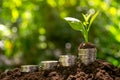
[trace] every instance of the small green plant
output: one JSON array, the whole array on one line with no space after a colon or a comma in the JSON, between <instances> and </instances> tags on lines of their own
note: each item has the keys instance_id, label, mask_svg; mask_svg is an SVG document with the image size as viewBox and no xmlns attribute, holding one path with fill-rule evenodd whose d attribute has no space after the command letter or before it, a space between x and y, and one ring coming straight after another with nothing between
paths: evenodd
<instances>
[{"instance_id":1,"label":"small green plant","mask_svg":"<svg viewBox=\"0 0 120 80\"><path fill-rule=\"evenodd\" d=\"M95 12L92 8L92 10L90 10L88 14L82 14L82 15L84 19L84 21L82 22L78 19L70 17L63 18L70 24L70 25L74 30L81 31L84 37L86 43L87 41L88 43L88 33L91 26L91 25L95 19L99 12L98 10L95 14Z\"/></svg>"}]
</instances>

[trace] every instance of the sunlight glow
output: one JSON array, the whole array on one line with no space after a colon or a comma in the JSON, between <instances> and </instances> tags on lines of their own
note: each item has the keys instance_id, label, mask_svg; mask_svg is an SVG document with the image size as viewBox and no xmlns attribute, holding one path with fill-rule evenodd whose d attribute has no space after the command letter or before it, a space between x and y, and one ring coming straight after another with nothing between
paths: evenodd
<instances>
[{"instance_id":1,"label":"sunlight glow","mask_svg":"<svg viewBox=\"0 0 120 80\"><path fill-rule=\"evenodd\" d=\"M12 12L12 22L15 22L19 16L19 12L15 9L13 9Z\"/></svg>"},{"instance_id":2,"label":"sunlight glow","mask_svg":"<svg viewBox=\"0 0 120 80\"><path fill-rule=\"evenodd\" d=\"M39 31L40 34L45 34L46 32L47 31L43 28L40 28Z\"/></svg>"},{"instance_id":3,"label":"sunlight glow","mask_svg":"<svg viewBox=\"0 0 120 80\"><path fill-rule=\"evenodd\" d=\"M5 28L5 26L1 24L0 25L0 31L3 31Z\"/></svg>"},{"instance_id":4,"label":"sunlight glow","mask_svg":"<svg viewBox=\"0 0 120 80\"><path fill-rule=\"evenodd\" d=\"M22 14L22 18L25 20L31 20L32 16L32 15L30 11L26 11Z\"/></svg>"},{"instance_id":5,"label":"sunlight glow","mask_svg":"<svg viewBox=\"0 0 120 80\"><path fill-rule=\"evenodd\" d=\"M52 7L56 7L57 5L55 1L56 0L47 0L47 3L51 5Z\"/></svg>"},{"instance_id":6,"label":"sunlight glow","mask_svg":"<svg viewBox=\"0 0 120 80\"><path fill-rule=\"evenodd\" d=\"M111 7L109 10L110 14L113 16L115 16L117 12L117 11L115 7Z\"/></svg>"},{"instance_id":7,"label":"sunlight glow","mask_svg":"<svg viewBox=\"0 0 120 80\"><path fill-rule=\"evenodd\" d=\"M10 31L5 25L1 24L0 25L0 32L2 36L10 36L11 32Z\"/></svg>"}]
</instances>

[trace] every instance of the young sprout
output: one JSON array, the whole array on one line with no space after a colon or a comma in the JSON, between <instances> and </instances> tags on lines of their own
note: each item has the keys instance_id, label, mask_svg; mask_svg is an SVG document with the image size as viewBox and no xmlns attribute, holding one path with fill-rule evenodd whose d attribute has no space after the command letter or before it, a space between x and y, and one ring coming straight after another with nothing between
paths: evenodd
<instances>
[{"instance_id":1,"label":"young sprout","mask_svg":"<svg viewBox=\"0 0 120 80\"><path fill-rule=\"evenodd\" d=\"M70 25L74 30L81 31L84 37L86 43L87 41L88 43L88 33L91 26L91 25L95 19L99 12L98 10L95 14L95 12L94 9L90 9L88 13L89 14L82 14L82 15L84 19L84 21L82 22L78 19L70 17L63 18L70 24Z\"/></svg>"}]
</instances>

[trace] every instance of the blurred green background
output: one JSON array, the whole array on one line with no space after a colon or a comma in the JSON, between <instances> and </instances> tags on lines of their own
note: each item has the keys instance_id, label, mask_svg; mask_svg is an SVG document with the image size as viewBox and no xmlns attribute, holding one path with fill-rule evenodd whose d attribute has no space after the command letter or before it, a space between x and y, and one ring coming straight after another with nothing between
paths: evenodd
<instances>
[{"instance_id":1,"label":"blurred green background","mask_svg":"<svg viewBox=\"0 0 120 80\"><path fill-rule=\"evenodd\" d=\"M45 60L58 60L60 54L72 54L77 55L78 51L76 50L80 43L84 41L84 39L81 33L82 32L74 31L69 25L63 18L68 17L74 17L83 20L81 13L82 13L86 14L89 9L95 9L95 11L100 11L99 15L97 17L93 23L90 30L89 35L89 42L91 42L95 44L97 48L97 58L106 60L110 62L114 65L120 67L120 4L120 0L0 0L0 70L3 70L11 67L15 67L24 64L40 64L40 61Z\"/></svg>"}]
</instances>

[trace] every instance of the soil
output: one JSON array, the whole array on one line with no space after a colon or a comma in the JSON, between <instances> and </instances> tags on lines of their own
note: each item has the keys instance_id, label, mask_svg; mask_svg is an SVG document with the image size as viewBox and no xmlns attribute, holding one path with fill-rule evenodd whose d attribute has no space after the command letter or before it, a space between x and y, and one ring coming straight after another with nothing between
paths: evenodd
<instances>
[{"instance_id":1,"label":"soil","mask_svg":"<svg viewBox=\"0 0 120 80\"><path fill-rule=\"evenodd\" d=\"M95 48L97 47L93 44L89 42L86 43L84 42L80 44L78 48L81 49L87 49L91 48Z\"/></svg>"},{"instance_id":2,"label":"soil","mask_svg":"<svg viewBox=\"0 0 120 80\"><path fill-rule=\"evenodd\" d=\"M67 67L64 67L58 64L56 67L51 70L42 70L42 69L38 71L34 72L29 72L25 73L24 71L24 73L20 71L20 68L16 68L12 70L3 72L0 72L0 80L120 80L120 68L118 68L105 61L101 60L96 60L96 61L92 63L87 66L81 63L77 62L76 63L75 65Z\"/></svg>"}]
</instances>

